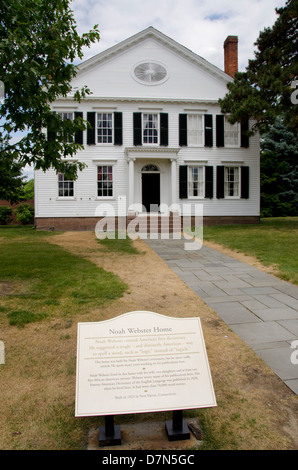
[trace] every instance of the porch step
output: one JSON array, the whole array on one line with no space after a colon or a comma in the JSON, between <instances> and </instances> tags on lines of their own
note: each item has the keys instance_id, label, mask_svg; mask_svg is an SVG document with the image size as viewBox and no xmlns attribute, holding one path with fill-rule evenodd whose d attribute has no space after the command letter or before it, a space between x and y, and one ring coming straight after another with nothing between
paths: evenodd
<instances>
[{"instance_id":1,"label":"porch step","mask_svg":"<svg viewBox=\"0 0 298 470\"><path fill-rule=\"evenodd\" d=\"M155 213L146 213L144 214L132 215L127 218L127 226L129 232L129 226L134 232L145 233L166 233L181 232L181 217L175 214L166 215Z\"/></svg>"}]
</instances>

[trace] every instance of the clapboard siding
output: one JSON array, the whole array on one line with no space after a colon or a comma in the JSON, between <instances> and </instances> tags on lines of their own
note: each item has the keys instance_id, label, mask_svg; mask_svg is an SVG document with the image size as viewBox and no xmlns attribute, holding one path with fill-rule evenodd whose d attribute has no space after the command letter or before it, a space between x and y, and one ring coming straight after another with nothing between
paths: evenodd
<instances>
[{"instance_id":1,"label":"clapboard siding","mask_svg":"<svg viewBox=\"0 0 298 470\"><path fill-rule=\"evenodd\" d=\"M121 102L116 107L114 102L105 103L101 111L111 111L123 112L123 146L107 145L87 145L86 132L84 132L84 150L78 152L77 157L83 162L87 164L87 168L80 172L75 185L75 198L69 200L59 199L57 177L54 171L42 172L36 172L37 201L36 212L36 217L54 216L58 217L77 216L94 216L98 204L105 201L117 210L117 196L124 196L128 199L128 165L125 153L125 149L133 146L133 113L140 110L161 111L169 115L169 148L179 148L179 114L192 109L197 110L197 106L189 104L179 105L164 103L157 103L151 102L127 103ZM259 215L259 145L257 136L251 137L249 148L216 148L215 143L215 126L213 126L213 147L181 147L178 154L177 165L190 164L195 161L200 162L204 165L213 166L214 174L214 194L212 199L194 200L192 202L204 203L204 215ZM250 168L250 195L248 200L234 199L217 199L215 190L216 166L228 162L232 163L238 161ZM114 167L114 198L103 200L97 198L97 191L96 176L97 166L100 162L104 164L111 163ZM167 190L170 186L170 161L161 153L162 159L154 153L148 160L160 165L162 172L161 179L162 185L161 192ZM145 160L139 159L135 165L136 174L135 181L135 189L140 198L135 201L140 202L141 187L140 172ZM85 120L88 112L99 104L91 102L79 105ZM220 112L218 106L209 106L204 108L208 114L215 115ZM190 202L193 200L180 201L178 192L179 186L179 176L177 170L177 181L176 186L178 203ZM162 193L162 199L165 203L170 204L170 200Z\"/></svg>"},{"instance_id":2,"label":"clapboard siding","mask_svg":"<svg viewBox=\"0 0 298 470\"><path fill-rule=\"evenodd\" d=\"M227 83L232 80L222 72L216 70L200 59L196 61L194 55L188 56L188 51L162 41L158 35L134 42L121 51L87 63L88 67L83 68L73 81L73 87L87 85L93 93L78 103L73 101L71 97L58 100L52 106L53 111L82 112L85 120L89 112L101 112L122 113L122 145L105 144L87 145L87 132L83 133L83 148L75 157L88 166L79 174L75 186L75 197L67 200L58 197L58 178L53 170L45 172L35 171L35 201L36 217L94 217L100 205L105 202L117 216L118 198L129 200L129 172L128 155L134 146L133 119L134 113L164 113L168 115L168 141L166 147L160 148L160 152L150 152L148 147L141 146L149 152L132 153L136 158L134 165L134 202L141 203L142 183L141 168L147 163L156 163L160 170L161 194L161 203L169 205L173 204L172 193L172 168L171 158L176 155L176 198L174 202L182 208L184 203L204 203L204 216L258 216L260 195L259 144L258 134L250 138L248 148L234 148L216 147L216 115L220 114L218 99L227 93ZM194 164L194 161L213 168L213 198L179 200L179 166ZM216 199L216 167L228 164L237 165L249 167L249 199ZM213 139L213 147L179 146L179 115L194 113L212 115L213 121L212 133ZM168 72L168 80L157 86L146 86L136 81L131 74L135 64L145 60L152 60L166 65ZM97 198L97 164L113 164L114 192L113 198Z\"/></svg>"}]
</instances>

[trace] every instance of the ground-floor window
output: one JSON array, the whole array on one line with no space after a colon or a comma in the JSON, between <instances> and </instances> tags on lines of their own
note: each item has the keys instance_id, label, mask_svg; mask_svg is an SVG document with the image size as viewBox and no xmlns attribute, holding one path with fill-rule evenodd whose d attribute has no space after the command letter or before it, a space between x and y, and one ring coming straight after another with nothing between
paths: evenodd
<instances>
[{"instance_id":1,"label":"ground-floor window","mask_svg":"<svg viewBox=\"0 0 298 470\"><path fill-rule=\"evenodd\" d=\"M98 166L97 175L97 196L100 197L112 197L113 195L113 166L103 165L105 166Z\"/></svg>"},{"instance_id":2,"label":"ground-floor window","mask_svg":"<svg viewBox=\"0 0 298 470\"><path fill-rule=\"evenodd\" d=\"M240 188L239 167L225 167L225 197L239 197L240 193Z\"/></svg>"},{"instance_id":3,"label":"ground-floor window","mask_svg":"<svg viewBox=\"0 0 298 470\"><path fill-rule=\"evenodd\" d=\"M191 198L204 197L204 167L200 166L189 166L188 169L188 197Z\"/></svg>"},{"instance_id":4,"label":"ground-floor window","mask_svg":"<svg viewBox=\"0 0 298 470\"><path fill-rule=\"evenodd\" d=\"M74 181L65 179L64 174L60 173L58 175L58 196L61 197L73 197L74 195Z\"/></svg>"}]
</instances>

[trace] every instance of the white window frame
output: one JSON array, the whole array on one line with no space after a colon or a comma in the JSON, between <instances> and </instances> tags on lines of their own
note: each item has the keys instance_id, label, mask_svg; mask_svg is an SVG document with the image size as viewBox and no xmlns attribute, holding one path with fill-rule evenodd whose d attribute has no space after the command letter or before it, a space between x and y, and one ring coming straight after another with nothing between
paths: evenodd
<instances>
[{"instance_id":1,"label":"white window frame","mask_svg":"<svg viewBox=\"0 0 298 470\"><path fill-rule=\"evenodd\" d=\"M97 193L96 199L105 199L103 200L110 199L114 199L115 178L114 165L108 162L98 163L96 166L96 195ZM112 194L103 195L99 195L99 182L100 182L98 178L99 174L99 168L108 168L110 167L111 168L111 172L112 178L111 182L112 184ZM109 175L108 171L104 174ZM107 180L102 180L102 182L106 181Z\"/></svg>"},{"instance_id":2,"label":"white window frame","mask_svg":"<svg viewBox=\"0 0 298 470\"><path fill-rule=\"evenodd\" d=\"M241 189L241 167L239 166L225 166L224 173L224 190L225 198L230 199L240 199ZM233 169L234 173L233 178L231 178L230 170ZM235 176L235 170L237 170L237 178L238 179L234 180ZM233 194L230 194L230 189L233 188Z\"/></svg>"},{"instance_id":3,"label":"white window frame","mask_svg":"<svg viewBox=\"0 0 298 470\"><path fill-rule=\"evenodd\" d=\"M188 165L188 199L202 199L204 198L205 190L205 166L201 165ZM194 185L197 184L198 188L198 194L194 196ZM197 169L198 171L197 179L194 178L194 170Z\"/></svg>"},{"instance_id":4,"label":"white window frame","mask_svg":"<svg viewBox=\"0 0 298 470\"><path fill-rule=\"evenodd\" d=\"M144 112L146 113L142 113L142 144L145 146L158 146L160 142L160 114L155 112ZM146 129L149 130L156 130L157 134L157 142L145 142L145 133ZM157 127L145 128L147 127L145 127L147 123L150 123L150 120L146 120L146 116L151 116L149 115L155 116L157 117L156 121ZM153 119L151 122L154 122ZM150 138L150 136L146 138Z\"/></svg>"},{"instance_id":5,"label":"white window frame","mask_svg":"<svg viewBox=\"0 0 298 470\"><path fill-rule=\"evenodd\" d=\"M75 181L73 180L65 180L64 178L64 174L61 172L59 172L58 175L58 199L62 200L66 200L75 199ZM65 184L70 185L68 184L72 183L72 195L67 195L66 196L65 191L70 191L69 186L67 190L66 189ZM60 195L60 184L64 185L62 187L63 194L61 195ZM59 178L62 177L62 179Z\"/></svg>"},{"instance_id":6,"label":"white window frame","mask_svg":"<svg viewBox=\"0 0 298 470\"><path fill-rule=\"evenodd\" d=\"M236 122L235 124L231 124L228 120L228 116L224 116L224 146L227 148L240 148L240 141L241 137L240 132L240 123ZM235 137L233 137L233 134L235 134Z\"/></svg>"},{"instance_id":7,"label":"white window frame","mask_svg":"<svg viewBox=\"0 0 298 470\"><path fill-rule=\"evenodd\" d=\"M188 114L187 115L187 140L188 146L195 147L204 147L204 118L203 114L194 113L190 113Z\"/></svg>"},{"instance_id":8,"label":"white window frame","mask_svg":"<svg viewBox=\"0 0 298 470\"><path fill-rule=\"evenodd\" d=\"M114 113L110 111L101 111L96 113L96 144L99 145L113 145L114 143ZM101 130L106 131L111 131L111 136L107 135L107 142L102 141L101 143L99 140L100 136L99 135L99 130ZM100 127L98 126L99 122L99 117L101 114L101 122L111 122L111 127L107 126L108 127ZM102 140L104 140L104 131L101 136ZM110 115L111 119L107 118L109 117L104 118L105 114L106 116Z\"/></svg>"}]
</instances>

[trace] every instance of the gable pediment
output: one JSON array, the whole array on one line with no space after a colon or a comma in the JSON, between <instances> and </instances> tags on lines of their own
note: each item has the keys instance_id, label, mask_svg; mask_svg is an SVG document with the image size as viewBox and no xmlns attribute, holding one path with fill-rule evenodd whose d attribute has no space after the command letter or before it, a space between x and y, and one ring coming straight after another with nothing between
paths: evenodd
<instances>
[{"instance_id":1,"label":"gable pediment","mask_svg":"<svg viewBox=\"0 0 298 470\"><path fill-rule=\"evenodd\" d=\"M226 85L232 79L221 70L204 59L152 27L151 27L81 63L78 67L78 73L73 82L73 87L87 85L91 90L94 97L131 97L181 99L216 100L227 92Z\"/></svg>"}]
</instances>

